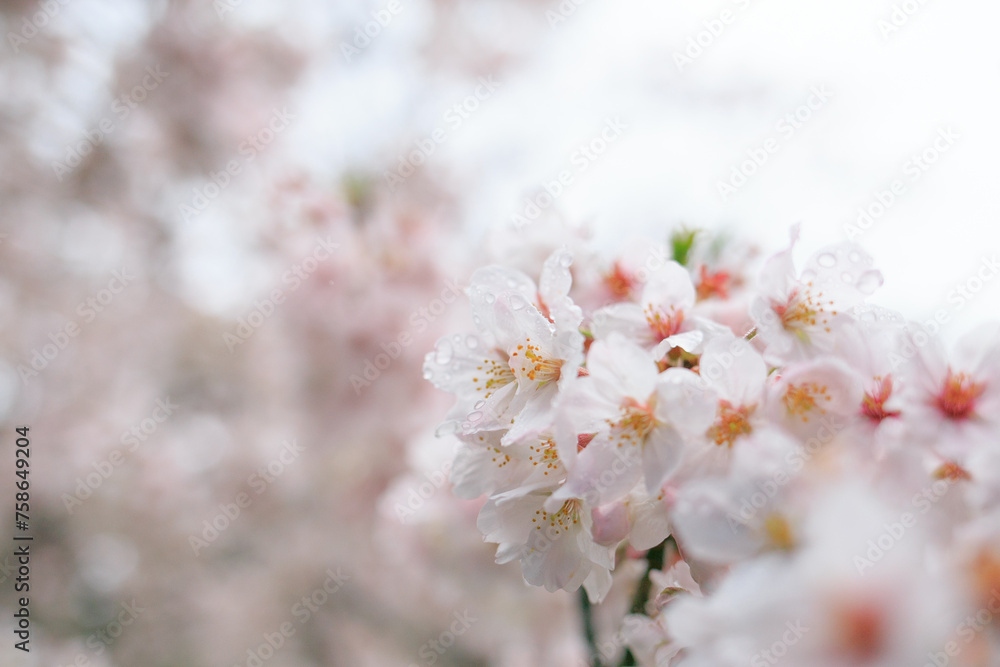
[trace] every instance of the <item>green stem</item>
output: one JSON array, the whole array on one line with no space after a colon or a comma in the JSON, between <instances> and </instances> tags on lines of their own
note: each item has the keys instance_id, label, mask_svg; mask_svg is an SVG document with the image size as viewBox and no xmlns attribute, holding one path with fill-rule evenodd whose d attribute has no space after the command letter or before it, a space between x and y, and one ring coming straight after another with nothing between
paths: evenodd
<instances>
[{"instance_id":1,"label":"green stem","mask_svg":"<svg viewBox=\"0 0 1000 667\"><path fill-rule=\"evenodd\" d=\"M589 660L592 667L599 667L600 663L599 661L596 640L596 633L593 624L593 618L592 607L585 589L582 586L579 591L580 604L585 636L588 648Z\"/></svg>"},{"instance_id":2,"label":"green stem","mask_svg":"<svg viewBox=\"0 0 1000 667\"><path fill-rule=\"evenodd\" d=\"M652 587L652 583L649 573L653 570L662 570L664 563L667 546L669 542L676 549L672 535L659 545L649 550L646 555L648 566L645 574L641 580L633 597L633 601L630 613L635 614L647 614L646 606ZM621 666L634 666L638 664L630 650L627 649Z\"/></svg>"}]
</instances>

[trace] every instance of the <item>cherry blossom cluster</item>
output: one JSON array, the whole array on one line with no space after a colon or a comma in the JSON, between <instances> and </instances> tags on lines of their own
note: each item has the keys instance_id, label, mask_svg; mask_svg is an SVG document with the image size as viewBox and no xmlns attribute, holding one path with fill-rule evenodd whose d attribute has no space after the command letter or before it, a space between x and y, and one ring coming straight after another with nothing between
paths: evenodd
<instances>
[{"instance_id":1,"label":"cherry blossom cluster","mask_svg":"<svg viewBox=\"0 0 1000 667\"><path fill-rule=\"evenodd\" d=\"M496 563L519 562L525 582L553 591L585 589L591 602L601 602L616 585L637 589L634 579L620 583L615 568L656 548L666 554L663 569L647 572L650 584L639 613L621 618L629 651L641 665L893 665L994 664L1000 631L1000 327L984 324L949 349L933 331L867 301L884 281L869 255L852 242L826 247L795 268L796 226L788 247L757 266L749 246L699 232L678 231L665 242L640 242L607 259L576 242L557 247L534 272L494 265L476 270L467 287L475 332L443 337L425 358L424 377L458 399L437 433L457 441L451 480L456 497L485 498L477 522L486 542L497 543Z\"/></svg>"}]
</instances>

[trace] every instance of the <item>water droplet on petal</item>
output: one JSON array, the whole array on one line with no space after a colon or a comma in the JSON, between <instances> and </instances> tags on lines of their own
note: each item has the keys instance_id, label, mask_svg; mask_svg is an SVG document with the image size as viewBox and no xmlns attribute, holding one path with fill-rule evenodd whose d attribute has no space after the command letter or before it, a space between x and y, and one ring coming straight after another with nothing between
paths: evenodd
<instances>
[{"instance_id":1,"label":"water droplet on petal","mask_svg":"<svg viewBox=\"0 0 1000 667\"><path fill-rule=\"evenodd\" d=\"M479 343L478 339L474 336L470 335L466 339L466 346L470 349L476 349Z\"/></svg>"},{"instance_id":2,"label":"water droplet on petal","mask_svg":"<svg viewBox=\"0 0 1000 667\"><path fill-rule=\"evenodd\" d=\"M521 310L527 306L528 304L527 300L519 294L512 294L509 298L509 304L512 310Z\"/></svg>"},{"instance_id":3,"label":"water droplet on petal","mask_svg":"<svg viewBox=\"0 0 1000 667\"><path fill-rule=\"evenodd\" d=\"M858 290L865 294L873 294L882 284L883 280L880 272L872 270L866 272L860 276L856 285Z\"/></svg>"},{"instance_id":4,"label":"water droplet on petal","mask_svg":"<svg viewBox=\"0 0 1000 667\"><path fill-rule=\"evenodd\" d=\"M492 304L496 301L496 297L492 292L485 294L485 300L488 304Z\"/></svg>"},{"instance_id":5,"label":"water droplet on petal","mask_svg":"<svg viewBox=\"0 0 1000 667\"><path fill-rule=\"evenodd\" d=\"M567 268L572 265L573 259L571 254L567 252L561 254L559 261L560 266Z\"/></svg>"},{"instance_id":6,"label":"water droplet on petal","mask_svg":"<svg viewBox=\"0 0 1000 667\"><path fill-rule=\"evenodd\" d=\"M474 411L468 415L468 421L473 424L478 422L482 420L484 416L482 412L477 410L478 411Z\"/></svg>"},{"instance_id":7,"label":"water droplet on petal","mask_svg":"<svg viewBox=\"0 0 1000 667\"><path fill-rule=\"evenodd\" d=\"M486 403L486 401L484 400L480 400L475 403L474 408L474 409L478 410L482 408Z\"/></svg>"},{"instance_id":8,"label":"water droplet on petal","mask_svg":"<svg viewBox=\"0 0 1000 667\"><path fill-rule=\"evenodd\" d=\"M451 361L453 354L452 344L446 340L441 340L437 346L435 352L435 359L436 363L443 365Z\"/></svg>"},{"instance_id":9,"label":"water droplet on petal","mask_svg":"<svg viewBox=\"0 0 1000 667\"><path fill-rule=\"evenodd\" d=\"M512 278L508 278L507 283L508 288L514 289L513 288L517 287L517 282L516 280Z\"/></svg>"},{"instance_id":10,"label":"water droplet on petal","mask_svg":"<svg viewBox=\"0 0 1000 667\"><path fill-rule=\"evenodd\" d=\"M817 258L817 263L821 266L828 268L835 266L837 263L837 258L833 254L829 253L821 253Z\"/></svg>"},{"instance_id":11,"label":"water droplet on petal","mask_svg":"<svg viewBox=\"0 0 1000 667\"><path fill-rule=\"evenodd\" d=\"M439 437L456 433L458 430L458 424L452 420L441 424L435 429L435 436Z\"/></svg>"}]
</instances>

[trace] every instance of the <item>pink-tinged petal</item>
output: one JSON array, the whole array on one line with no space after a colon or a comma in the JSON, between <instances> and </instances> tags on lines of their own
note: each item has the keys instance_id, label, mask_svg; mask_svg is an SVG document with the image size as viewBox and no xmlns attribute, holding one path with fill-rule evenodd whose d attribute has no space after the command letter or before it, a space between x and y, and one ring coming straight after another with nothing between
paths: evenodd
<instances>
[{"instance_id":1,"label":"pink-tinged petal","mask_svg":"<svg viewBox=\"0 0 1000 667\"><path fill-rule=\"evenodd\" d=\"M592 566L580 551L573 531L562 531L553 537L547 536L545 528L533 531L527 542L525 554L521 562L523 576L529 584L540 586L551 592L558 590L576 591L589 574Z\"/></svg>"},{"instance_id":2,"label":"pink-tinged petal","mask_svg":"<svg viewBox=\"0 0 1000 667\"><path fill-rule=\"evenodd\" d=\"M591 319L590 329L596 340L605 340L613 334L617 333L641 345L651 345L656 342L651 331L642 307L634 303L618 303L600 309L594 313Z\"/></svg>"},{"instance_id":3,"label":"pink-tinged petal","mask_svg":"<svg viewBox=\"0 0 1000 667\"><path fill-rule=\"evenodd\" d=\"M495 561L498 564L505 564L523 558L527 550L523 543L517 543L509 542L499 544L496 552Z\"/></svg>"},{"instance_id":4,"label":"pink-tinged petal","mask_svg":"<svg viewBox=\"0 0 1000 667\"><path fill-rule=\"evenodd\" d=\"M672 425L662 425L656 427L650 432L642 449L642 458L644 478L647 492L651 494L657 494L663 484L668 478L679 466L684 456L686 449L685 440Z\"/></svg>"},{"instance_id":5,"label":"pink-tinged petal","mask_svg":"<svg viewBox=\"0 0 1000 667\"><path fill-rule=\"evenodd\" d=\"M618 414L620 397L614 402L598 393L591 377L582 377L565 390L560 392L553 401L554 422L553 429L560 458L570 469L574 466L580 447L580 437L594 434L607 427L605 420Z\"/></svg>"},{"instance_id":6,"label":"pink-tinged petal","mask_svg":"<svg viewBox=\"0 0 1000 667\"><path fill-rule=\"evenodd\" d=\"M517 345L522 343L525 339L530 339L537 343L543 341L550 342L554 336L554 330L551 324L529 300L517 293L504 293L493 305L496 335L499 344L509 353L513 353Z\"/></svg>"},{"instance_id":7,"label":"pink-tinged petal","mask_svg":"<svg viewBox=\"0 0 1000 667\"><path fill-rule=\"evenodd\" d=\"M750 343L740 338L731 335L727 338L718 338L706 343L699 365L699 373L706 383L715 390L719 398L735 406L753 405L761 402L767 377L767 367L763 359Z\"/></svg>"},{"instance_id":8,"label":"pink-tinged petal","mask_svg":"<svg viewBox=\"0 0 1000 667\"><path fill-rule=\"evenodd\" d=\"M791 291L795 288L798 282L792 255L793 248L798 239L800 224L795 224L790 231L790 243L787 249L776 254L766 262L761 272L758 285L759 292L766 298L780 301L786 299Z\"/></svg>"},{"instance_id":9,"label":"pink-tinged petal","mask_svg":"<svg viewBox=\"0 0 1000 667\"><path fill-rule=\"evenodd\" d=\"M444 336L437 341L434 350L425 355L424 368L424 377L438 388L461 397L468 392L475 392L478 384L473 378L484 377L483 371L488 372L494 366L504 373L509 373L505 352L487 347L482 337L470 334L465 336L459 335ZM514 376L510 373L506 381L512 381Z\"/></svg>"},{"instance_id":10,"label":"pink-tinged petal","mask_svg":"<svg viewBox=\"0 0 1000 667\"><path fill-rule=\"evenodd\" d=\"M686 369L669 368L658 376L656 384L656 397L655 414L658 421L670 425L686 437L694 437L704 433L714 420L717 403L717 396L695 372Z\"/></svg>"},{"instance_id":11,"label":"pink-tinged petal","mask_svg":"<svg viewBox=\"0 0 1000 667\"><path fill-rule=\"evenodd\" d=\"M500 443L501 431L484 431L476 434L464 436L453 462L450 473L450 480L453 486L453 492L458 498L473 499L483 495L512 489L522 481L530 477L534 467L527 458L527 453L520 448L502 447Z\"/></svg>"},{"instance_id":12,"label":"pink-tinged petal","mask_svg":"<svg viewBox=\"0 0 1000 667\"><path fill-rule=\"evenodd\" d=\"M536 390L528 401L509 425L510 429L502 438L505 445L523 440L538 435L552 427L553 419L552 401L557 392L558 386L554 383L550 383Z\"/></svg>"},{"instance_id":13,"label":"pink-tinged petal","mask_svg":"<svg viewBox=\"0 0 1000 667\"><path fill-rule=\"evenodd\" d=\"M457 424L463 433L472 434L484 431L500 430L506 428L519 410L515 403L517 385L513 381L483 394L487 398L480 398L470 405L469 401L475 398L480 394L473 395L464 401L461 396L455 406L449 411L447 419Z\"/></svg>"},{"instance_id":14,"label":"pink-tinged petal","mask_svg":"<svg viewBox=\"0 0 1000 667\"><path fill-rule=\"evenodd\" d=\"M625 443L618 447L618 442L610 440L608 434L598 434L590 444L578 455L576 463L565 484L554 493L548 507L552 507L559 499L586 498L596 504L602 505L624 498L642 478L642 465L641 444L635 442Z\"/></svg>"},{"instance_id":15,"label":"pink-tinged petal","mask_svg":"<svg viewBox=\"0 0 1000 667\"><path fill-rule=\"evenodd\" d=\"M645 308L672 308L685 313L693 307L696 299L696 290L689 273L684 267L671 259L662 267L651 275L642 292L641 305Z\"/></svg>"},{"instance_id":16,"label":"pink-tinged petal","mask_svg":"<svg viewBox=\"0 0 1000 667\"><path fill-rule=\"evenodd\" d=\"M856 417L861 409L864 394L862 380L853 369L837 358L827 358L793 367L785 371L780 380L773 388L769 402L769 410L775 423L780 424L803 440L821 435L821 430L840 430Z\"/></svg>"},{"instance_id":17,"label":"pink-tinged petal","mask_svg":"<svg viewBox=\"0 0 1000 667\"><path fill-rule=\"evenodd\" d=\"M669 353L673 348L678 347L690 353L696 353L702 344L705 338L704 332L697 330L691 330L672 335L660 342L653 350L653 357L657 359L661 359Z\"/></svg>"},{"instance_id":18,"label":"pink-tinged petal","mask_svg":"<svg viewBox=\"0 0 1000 667\"><path fill-rule=\"evenodd\" d=\"M683 551L698 559L716 563L728 563L740 560L756 554L764 545L763 540L740 513L741 507L738 497L734 497L724 480L707 481L691 482L682 489L671 514L674 533Z\"/></svg>"},{"instance_id":19,"label":"pink-tinged petal","mask_svg":"<svg viewBox=\"0 0 1000 667\"><path fill-rule=\"evenodd\" d=\"M1000 381L1000 322L987 322L976 327L961 337L957 342L952 356L956 370L960 369L968 372L974 376L984 379L995 378Z\"/></svg>"},{"instance_id":20,"label":"pink-tinged petal","mask_svg":"<svg viewBox=\"0 0 1000 667\"><path fill-rule=\"evenodd\" d=\"M573 303L569 296L572 280L570 269L573 262L573 255L567 248L563 247L552 254L545 262L539 282L539 292L540 306L555 324L557 328L565 330L578 330L583 320L583 313L580 307Z\"/></svg>"},{"instance_id":21,"label":"pink-tinged petal","mask_svg":"<svg viewBox=\"0 0 1000 667\"><path fill-rule=\"evenodd\" d=\"M527 494L522 488L499 494L489 499L480 511L477 521L477 526L487 542L503 543L510 542L523 544L531 534L532 519L543 504L546 496L535 494Z\"/></svg>"},{"instance_id":22,"label":"pink-tinged petal","mask_svg":"<svg viewBox=\"0 0 1000 667\"><path fill-rule=\"evenodd\" d=\"M817 286L827 291L830 295L835 296L838 307L844 310L853 306L876 291L883 283L883 275L874 268L874 260L857 244L849 242L842 242L820 249L807 261L800 277L800 282Z\"/></svg>"},{"instance_id":23,"label":"pink-tinged petal","mask_svg":"<svg viewBox=\"0 0 1000 667\"><path fill-rule=\"evenodd\" d=\"M474 307L480 304L489 306L496 302L504 293L515 292L532 301L536 298L537 291L534 281L521 271L497 265L492 265L476 270L470 278L470 285L467 291Z\"/></svg>"},{"instance_id":24,"label":"pink-tinged petal","mask_svg":"<svg viewBox=\"0 0 1000 667\"><path fill-rule=\"evenodd\" d=\"M603 601L611 587L612 583L612 577L609 569L598 567L592 567L590 572L583 584L591 604L598 604Z\"/></svg>"},{"instance_id":25,"label":"pink-tinged petal","mask_svg":"<svg viewBox=\"0 0 1000 667\"><path fill-rule=\"evenodd\" d=\"M615 546L629 536L629 512L624 503L619 502L593 508L591 512L592 522L592 536L595 543L606 546Z\"/></svg>"},{"instance_id":26,"label":"pink-tinged petal","mask_svg":"<svg viewBox=\"0 0 1000 667\"><path fill-rule=\"evenodd\" d=\"M660 495L648 496L638 493L634 493L632 498L627 502L630 515L630 523L629 542L635 549L646 550L658 545L671 534L671 530L667 515L667 508Z\"/></svg>"},{"instance_id":27,"label":"pink-tinged petal","mask_svg":"<svg viewBox=\"0 0 1000 667\"><path fill-rule=\"evenodd\" d=\"M658 372L655 362L647 351L618 334L612 334L607 340L593 342L587 357L587 368L597 390L601 395L612 401L620 400L625 397L631 397L641 400L647 399L653 392Z\"/></svg>"}]
</instances>

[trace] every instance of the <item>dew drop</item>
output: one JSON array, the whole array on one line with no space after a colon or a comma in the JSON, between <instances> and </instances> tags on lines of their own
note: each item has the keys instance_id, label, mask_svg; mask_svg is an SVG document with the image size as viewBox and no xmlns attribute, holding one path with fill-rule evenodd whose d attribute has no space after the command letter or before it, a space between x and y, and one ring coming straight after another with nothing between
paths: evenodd
<instances>
[{"instance_id":1,"label":"dew drop","mask_svg":"<svg viewBox=\"0 0 1000 667\"><path fill-rule=\"evenodd\" d=\"M477 349L479 342L475 336L469 335L466 339L466 346L470 349Z\"/></svg>"},{"instance_id":2,"label":"dew drop","mask_svg":"<svg viewBox=\"0 0 1000 667\"><path fill-rule=\"evenodd\" d=\"M486 402L485 400L480 400L475 403L474 408L474 409L478 410L485 406Z\"/></svg>"},{"instance_id":3,"label":"dew drop","mask_svg":"<svg viewBox=\"0 0 1000 667\"><path fill-rule=\"evenodd\" d=\"M516 280L512 278L508 278L507 283L508 288L512 289L517 287L517 282Z\"/></svg>"},{"instance_id":4,"label":"dew drop","mask_svg":"<svg viewBox=\"0 0 1000 667\"><path fill-rule=\"evenodd\" d=\"M860 276L856 285L858 290L865 294L873 294L882 284L883 280L880 272L872 270L874 271L868 271Z\"/></svg>"},{"instance_id":5,"label":"dew drop","mask_svg":"<svg viewBox=\"0 0 1000 667\"><path fill-rule=\"evenodd\" d=\"M573 257L570 253L566 252L561 254L559 261L560 266L567 268L571 265L573 261Z\"/></svg>"},{"instance_id":6,"label":"dew drop","mask_svg":"<svg viewBox=\"0 0 1000 667\"><path fill-rule=\"evenodd\" d=\"M468 415L468 421L473 424L477 423L482 420L484 415L481 411L476 410L472 412Z\"/></svg>"},{"instance_id":7,"label":"dew drop","mask_svg":"<svg viewBox=\"0 0 1000 667\"><path fill-rule=\"evenodd\" d=\"M835 266L837 263L837 259L833 254L829 253L821 253L817 258L817 263L822 266L828 268Z\"/></svg>"},{"instance_id":8,"label":"dew drop","mask_svg":"<svg viewBox=\"0 0 1000 667\"><path fill-rule=\"evenodd\" d=\"M485 295L485 301L489 304L493 304L496 300L496 295L491 292L490 292Z\"/></svg>"},{"instance_id":9,"label":"dew drop","mask_svg":"<svg viewBox=\"0 0 1000 667\"><path fill-rule=\"evenodd\" d=\"M436 348L435 359L436 363L443 365L451 361L453 354L452 344L446 340L441 340Z\"/></svg>"},{"instance_id":10,"label":"dew drop","mask_svg":"<svg viewBox=\"0 0 1000 667\"><path fill-rule=\"evenodd\" d=\"M447 421L438 426L435 431L435 436L439 437L456 433L458 430L458 424L453 421Z\"/></svg>"},{"instance_id":11,"label":"dew drop","mask_svg":"<svg viewBox=\"0 0 1000 667\"><path fill-rule=\"evenodd\" d=\"M528 301L524 297L519 294L512 294L509 298L509 304L512 310L518 311L524 309L528 305Z\"/></svg>"}]
</instances>

